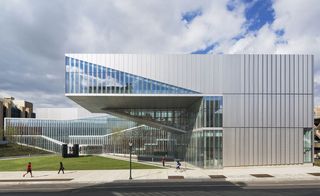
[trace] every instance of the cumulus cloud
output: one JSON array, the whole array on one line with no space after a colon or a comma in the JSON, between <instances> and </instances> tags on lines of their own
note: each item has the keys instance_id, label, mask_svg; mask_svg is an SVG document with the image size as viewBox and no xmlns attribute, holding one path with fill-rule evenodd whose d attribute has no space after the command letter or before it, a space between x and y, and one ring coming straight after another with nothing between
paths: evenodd
<instances>
[{"instance_id":1,"label":"cumulus cloud","mask_svg":"<svg viewBox=\"0 0 320 196\"><path fill-rule=\"evenodd\" d=\"M274 10L274 20L272 24L267 23L257 31L246 34L243 38L228 45L222 50L227 53L271 53L282 54L286 53L295 54L314 54L315 64L314 76L315 80L315 105L320 105L320 78L320 52L319 48L320 44L320 27L318 24L318 18L320 18L320 7L317 0L307 0L302 2L298 0L292 0L288 1L274 1L272 7Z\"/></svg>"},{"instance_id":2,"label":"cumulus cloud","mask_svg":"<svg viewBox=\"0 0 320 196\"><path fill-rule=\"evenodd\" d=\"M317 0L307 0L302 3L298 0L276 1L263 6L272 6L268 12L273 17L266 23L259 21L258 27L253 32L247 29L252 27L252 21L248 16L248 11L257 1L246 2L241 0L227 0L219 1L203 0L199 1L183 0L174 1L168 0L161 1L151 0L124 1L108 0L103 1L67 0L45 1L41 0L1 0L0 5L0 65L1 71L0 96L8 95L34 102L36 106L74 106L75 104L64 97L64 53L191 53L197 51L208 53L310 53L317 55L316 62L318 66L320 52L318 48L320 44L319 27L317 20L320 16L320 8L317 4ZM317 78L320 74L320 68L316 67L316 88L318 89L320 85ZM191 20L185 21L184 14L195 12Z\"/></svg>"}]
</instances>

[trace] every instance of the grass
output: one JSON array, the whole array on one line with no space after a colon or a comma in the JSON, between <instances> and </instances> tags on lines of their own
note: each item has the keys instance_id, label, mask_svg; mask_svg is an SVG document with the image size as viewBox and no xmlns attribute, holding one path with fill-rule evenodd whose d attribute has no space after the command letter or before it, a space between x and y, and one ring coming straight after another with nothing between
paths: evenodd
<instances>
[{"instance_id":1,"label":"grass","mask_svg":"<svg viewBox=\"0 0 320 196\"><path fill-rule=\"evenodd\" d=\"M112 159L103 157L95 156L83 156L76 158L63 158L59 156L53 155L51 156L46 156L34 157L22 158L7 160L0 160L0 171L25 171L27 163L30 162L32 163L32 167L34 171L53 171L59 169L59 162L62 161L64 166L66 170L100 170L123 169L129 169L129 162L127 161ZM159 169L159 167L137 163L132 163L132 169Z\"/></svg>"},{"instance_id":2,"label":"grass","mask_svg":"<svg viewBox=\"0 0 320 196\"><path fill-rule=\"evenodd\" d=\"M0 145L0 157L4 157L21 156L26 156L30 154L31 155L46 154L50 154L52 153L43 150L37 149L36 148L19 145L17 144L10 143L6 145Z\"/></svg>"}]
</instances>

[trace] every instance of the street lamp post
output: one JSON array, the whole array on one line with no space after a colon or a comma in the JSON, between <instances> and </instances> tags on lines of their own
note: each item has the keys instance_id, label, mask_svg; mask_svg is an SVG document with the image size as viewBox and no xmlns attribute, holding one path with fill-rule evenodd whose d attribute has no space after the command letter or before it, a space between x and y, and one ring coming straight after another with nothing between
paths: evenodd
<instances>
[{"instance_id":1,"label":"street lamp post","mask_svg":"<svg viewBox=\"0 0 320 196\"><path fill-rule=\"evenodd\" d=\"M132 143L133 142L129 141L129 145L130 159L130 173L129 179L131 180L132 179L132 175L131 174L132 174L131 169L132 171L132 163L131 159L132 151Z\"/></svg>"}]
</instances>

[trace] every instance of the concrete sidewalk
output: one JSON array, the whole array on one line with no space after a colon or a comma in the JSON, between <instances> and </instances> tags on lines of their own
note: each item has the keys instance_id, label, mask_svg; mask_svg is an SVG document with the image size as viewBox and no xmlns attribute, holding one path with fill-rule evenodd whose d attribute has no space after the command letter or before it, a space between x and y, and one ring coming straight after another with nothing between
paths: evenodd
<instances>
[{"instance_id":1,"label":"concrete sidewalk","mask_svg":"<svg viewBox=\"0 0 320 196\"><path fill-rule=\"evenodd\" d=\"M223 168L219 170L194 168L177 170L173 168L157 169L140 169L132 170L132 181L148 181L171 180L169 178L184 181L188 180L203 181L216 181L244 182L267 181L275 182L276 181L282 182L287 181L315 181L320 182L320 167L306 166L298 166L284 166L262 167ZM23 178L22 176L23 172L0 172L0 184L13 183L73 183L104 183L129 181L129 170L82 170L80 171L66 171L65 174L57 174L57 171L33 171L34 176L32 179L29 174ZM263 177L255 177L250 174L264 174ZM319 174L319 176L315 176L308 173ZM271 175L268 178L265 174Z\"/></svg>"}]
</instances>

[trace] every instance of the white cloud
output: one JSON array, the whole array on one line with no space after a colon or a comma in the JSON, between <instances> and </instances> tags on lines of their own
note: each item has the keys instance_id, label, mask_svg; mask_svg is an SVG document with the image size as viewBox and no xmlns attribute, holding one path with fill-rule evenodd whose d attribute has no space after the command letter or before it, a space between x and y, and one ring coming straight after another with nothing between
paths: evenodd
<instances>
[{"instance_id":1,"label":"white cloud","mask_svg":"<svg viewBox=\"0 0 320 196\"><path fill-rule=\"evenodd\" d=\"M320 8L318 0L308 0L304 1L296 0L283 0L281 1L274 1L273 7L275 11L275 21L270 25L266 24L261 29L254 33L250 33L238 41L229 43L227 41L223 46L223 52L228 53L276 53L281 54L285 53L298 54L315 54L315 105L320 105L320 78L320 32L319 20L320 16ZM275 35L275 30L283 29L285 33L281 39ZM276 44L279 40L281 44Z\"/></svg>"},{"instance_id":2,"label":"white cloud","mask_svg":"<svg viewBox=\"0 0 320 196\"><path fill-rule=\"evenodd\" d=\"M244 38L237 41L232 38L245 32L245 5L239 1L235 1L235 9L231 12L226 9L228 0L221 1L201 0L203 1L166 0L162 1L150 0L124 1L109 0L105 1L81 1L75 0L65 1L61 0L53 1L31 0L22 1L2 0L0 4L0 25L3 27L0 32L0 63L1 69L0 76L4 82L0 83L0 96L5 92L17 97L31 101L40 105L57 105L51 100L59 100L62 104L69 105L70 101L64 97L64 53L186 53L205 48L210 44L218 42L219 46L212 51L216 53L311 53L316 55L316 65L320 65L320 41L318 20L320 16L320 7L317 0L307 0L302 2L298 0L274 1L275 19L273 24L264 26L256 32L245 34ZM202 12L201 16L197 16L187 27L182 18L182 13L198 9ZM279 45L279 38L275 34L275 30L284 29L283 42ZM320 74L320 68L316 67L316 80ZM316 81L317 87L320 92L320 84ZM17 80L16 73L22 73Z\"/></svg>"}]
</instances>

